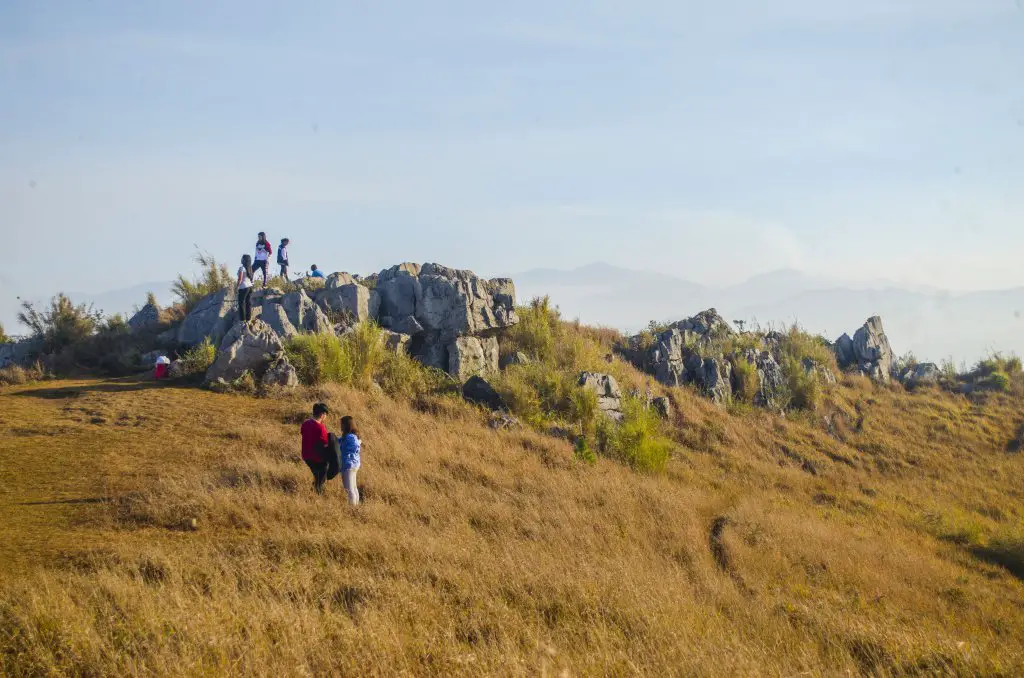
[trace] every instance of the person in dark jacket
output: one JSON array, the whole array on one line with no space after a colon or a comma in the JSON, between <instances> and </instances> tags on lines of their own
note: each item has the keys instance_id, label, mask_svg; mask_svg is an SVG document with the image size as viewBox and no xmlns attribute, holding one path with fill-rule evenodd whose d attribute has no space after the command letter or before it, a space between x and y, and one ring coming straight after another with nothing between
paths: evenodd
<instances>
[{"instance_id":1,"label":"person in dark jacket","mask_svg":"<svg viewBox=\"0 0 1024 678\"><path fill-rule=\"evenodd\" d=\"M332 434L328 433L325 423L329 410L328 406L324 403L316 403L312 410L312 417L304 422L300 427L301 441L301 455L303 460L311 470L314 479L313 488L317 494L323 494L325 482L337 476L339 472L339 460L340 452L337 438Z\"/></svg>"},{"instance_id":2,"label":"person in dark jacket","mask_svg":"<svg viewBox=\"0 0 1024 678\"><path fill-rule=\"evenodd\" d=\"M272 247L264 232L259 232L257 242L255 248L255 255L253 259L253 268L257 271L262 271L263 275L263 287L266 287L268 276L269 259L272 252Z\"/></svg>"},{"instance_id":3,"label":"person in dark jacket","mask_svg":"<svg viewBox=\"0 0 1024 678\"><path fill-rule=\"evenodd\" d=\"M287 281L288 278L288 270L289 266L288 253L288 246L291 241L287 238L283 238L279 244L277 258L277 262L280 267L280 276Z\"/></svg>"}]
</instances>

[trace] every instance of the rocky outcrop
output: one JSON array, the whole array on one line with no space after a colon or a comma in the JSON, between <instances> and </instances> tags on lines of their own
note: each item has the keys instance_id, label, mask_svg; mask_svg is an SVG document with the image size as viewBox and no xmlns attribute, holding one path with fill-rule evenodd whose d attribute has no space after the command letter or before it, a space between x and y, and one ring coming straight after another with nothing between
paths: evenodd
<instances>
[{"instance_id":1,"label":"rocky outcrop","mask_svg":"<svg viewBox=\"0 0 1024 678\"><path fill-rule=\"evenodd\" d=\"M317 291L315 298L317 305L326 312L344 315L351 322L360 322L377 319L379 313L380 295L376 290L371 290L355 281L352 277L347 274L336 273L329 277L327 285L321 290Z\"/></svg>"},{"instance_id":2,"label":"rocky outcrop","mask_svg":"<svg viewBox=\"0 0 1024 678\"><path fill-rule=\"evenodd\" d=\"M452 376L462 382L473 376L487 376L498 372L499 350L497 338L493 337L485 337L466 336L454 338L445 348L448 362L444 368Z\"/></svg>"},{"instance_id":3,"label":"rocky outcrop","mask_svg":"<svg viewBox=\"0 0 1024 678\"><path fill-rule=\"evenodd\" d=\"M228 331L237 318L236 298L234 292L227 289L223 289L202 299L187 316L178 329L177 339L178 343L188 346L193 346L203 342L208 336L213 344L217 345Z\"/></svg>"},{"instance_id":4,"label":"rocky outcrop","mask_svg":"<svg viewBox=\"0 0 1024 678\"><path fill-rule=\"evenodd\" d=\"M584 372L579 376L578 385L584 389L596 394L599 412L620 423L623 419L622 406L622 395L619 385L612 375L590 372Z\"/></svg>"},{"instance_id":5,"label":"rocky outcrop","mask_svg":"<svg viewBox=\"0 0 1024 678\"><path fill-rule=\"evenodd\" d=\"M392 352L402 354L407 354L409 345L411 338L410 336L384 329L382 332L382 338L385 348Z\"/></svg>"},{"instance_id":6,"label":"rocky outcrop","mask_svg":"<svg viewBox=\"0 0 1024 678\"><path fill-rule=\"evenodd\" d=\"M919 364L906 368L900 376L901 382L909 388L914 388L922 386L939 384L943 376L942 370L935 363L919 363Z\"/></svg>"},{"instance_id":7,"label":"rocky outcrop","mask_svg":"<svg viewBox=\"0 0 1024 678\"><path fill-rule=\"evenodd\" d=\"M786 380L781 366L769 350L761 350L749 349L740 355L735 356L734 361L742 360L754 367L757 377L758 388L753 397L753 404L768 409L776 409L782 405L781 401L784 391ZM733 370L733 387L734 393L740 386L737 380L738 370Z\"/></svg>"},{"instance_id":8,"label":"rocky outcrop","mask_svg":"<svg viewBox=\"0 0 1024 678\"><path fill-rule=\"evenodd\" d=\"M881 318L876 315L867 320L863 326L857 330L852 338L845 333L833 345L840 368L858 371L876 381L883 382L890 381L893 369L894 355L884 332Z\"/></svg>"},{"instance_id":9,"label":"rocky outcrop","mask_svg":"<svg viewBox=\"0 0 1024 678\"><path fill-rule=\"evenodd\" d=\"M156 304L147 303L127 321L127 326L134 332L140 332L154 329L160 326L160 309Z\"/></svg>"},{"instance_id":10,"label":"rocky outcrop","mask_svg":"<svg viewBox=\"0 0 1024 678\"><path fill-rule=\"evenodd\" d=\"M298 335L300 333L291 322L281 303L265 302L261 309L263 309L260 319L267 323L281 339L286 340Z\"/></svg>"},{"instance_id":11,"label":"rocky outcrop","mask_svg":"<svg viewBox=\"0 0 1024 678\"><path fill-rule=\"evenodd\" d=\"M704 394L715 402L721 404L728 403L732 397L731 374L731 364L723 358L719 357L703 358L695 353L691 353L686 360L687 382L697 385Z\"/></svg>"},{"instance_id":12,"label":"rocky outcrop","mask_svg":"<svg viewBox=\"0 0 1024 678\"><path fill-rule=\"evenodd\" d=\"M495 390L493 386L480 376L474 375L465 382L462 388L462 392L463 398L469 402L481 405L495 411L505 409L506 404L500 394Z\"/></svg>"},{"instance_id":13,"label":"rocky outcrop","mask_svg":"<svg viewBox=\"0 0 1024 678\"><path fill-rule=\"evenodd\" d=\"M231 382L249 371L257 381L262 378L269 367L278 364L284 357L282 342L276 333L263 321L255 320L248 323L237 322L223 339L215 361L207 371L205 381L209 383L219 380Z\"/></svg>"},{"instance_id":14,"label":"rocky outcrop","mask_svg":"<svg viewBox=\"0 0 1024 678\"><path fill-rule=\"evenodd\" d=\"M298 375L295 369L282 354L266 369L261 380L261 384L265 388L291 389L296 388L299 384L299 380Z\"/></svg>"},{"instance_id":15,"label":"rocky outcrop","mask_svg":"<svg viewBox=\"0 0 1024 678\"><path fill-rule=\"evenodd\" d=\"M693 382L697 377L696 365L687 366L687 360L692 354L701 357L716 357L715 342L729 337L734 333L727 322L712 308L670 325L663 331L654 336L653 344L646 344L647 337L639 334L631 339L630 357L637 366L653 374L660 383L670 386L678 386Z\"/></svg>"}]
</instances>

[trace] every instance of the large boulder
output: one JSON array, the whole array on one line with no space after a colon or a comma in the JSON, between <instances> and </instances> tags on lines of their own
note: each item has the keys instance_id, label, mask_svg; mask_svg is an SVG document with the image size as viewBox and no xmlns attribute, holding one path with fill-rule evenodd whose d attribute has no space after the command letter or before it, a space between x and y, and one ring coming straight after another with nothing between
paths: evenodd
<instances>
[{"instance_id":1,"label":"large boulder","mask_svg":"<svg viewBox=\"0 0 1024 678\"><path fill-rule=\"evenodd\" d=\"M303 288L286 294L280 298L280 304L284 311L290 323L296 328L303 328L307 320L307 316L314 313L317 308L316 304L307 294Z\"/></svg>"},{"instance_id":2,"label":"large boulder","mask_svg":"<svg viewBox=\"0 0 1024 678\"><path fill-rule=\"evenodd\" d=\"M729 403L732 395L731 378L731 364L723 358L719 357L702 358L699 354L691 353L686 360L686 369L688 381L697 385L705 395L715 402L721 404Z\"/></svg>"},{"instance_id":3,"label":"large boulder","mask_svg":"<svg viewBox=\"0 0 1024 678\"><path fill-rule=\"evenodd\" d=\"M881 317L873 316L866 321L864 325L855 332L852 338L847 334L840 336L833 346L837 361L841 368L854 370L878 382L889 382L892 376L894 364L894 355L882 325Z\"/></svg>"},{"instance_id":4,"label":"large boulder","mask_svg":"<svg viewBox=\"0 0 1024 678\"><path fill-rule=\"evenodd\" d=\"M715 308L710 308L691 317L674 323L671 327L678 330L691 333L701 339L731 335L734 333L728 322L719 314Z\"/></svg>"},{"instance_id":5,"label":"large boulder","mask_svg":"<svg viewBox=\"0 0 1024 678\"><path fill-rule=\"evenodd\" d=\"M407 354L409 351L410 336L384 329L381 332L382 340L386 349L397 354Z\"/></svg>"},{"instance_id":6,"label":"large boulder","mask_svg":"<svg viewBox=\"0 0 1024 678\"><path fill-rule=\"evenodd\" d=\"M499 372L499 348L497 338L493 337L482 337L466 336L454 338L447 346L448 361L447 372L459 381L465 381L474 376L486 376Z\"/></svg>"},{"instance_id":7,"label":"large boulder","mask_svg":"<svg viewBox=\"0 0 1024 678\"><path fill-rule=\"evenodd\" d=\"M281 340L271 327L261 320L255 320L248 323L237 322L223 339L215 361L208 370L205 381L209 383L221 380L232 382L248 371L257 379L261 379L268 367L278 362L283 355L283 346Z\"/></svg>"},{"instance_id":8,"label":"large boulder","mask_svg":"<svg viewBox=\"0 0 1024 678\"><path fill-rule=\"evenodd\" d=\"M588 372L584 372L579 376L578 385L586 390L592 391L596 395L598 407L600 412L616 421L622 421L623 417L621 400L622 396L621 390L614 377L607 374Z\"/></svg>"},{"instance_id":9,"label":"large boulder","mask_svg":"<svg viewBox=\"0 0 1024 678\"><path fill-rule=\"evenodd\" d=\"M519 321L515 311L515 293L513 283L507 279L484 280L470 271L453 269L429 263L422 267L419 277L421 296L417 302L416 317L425 330L447 336L480 335L489 334L515 324Z\"/></svg>"},{"instance_id":10,"label":"large boulder","mask_svg":"<svg viewBox=\"0 0 1024 678\"><path fill-rule=\"evenodd\" d=\"M362 322L368 320L376 320L378 316L380 303L380 295L376 290L372 290L354 281L344 283L340 283L341 278L334 277L343 275L352 278L346 274L334 274L328 279L329 285L316 293L316 304L325 311L344 314L350 317L353 322Z\"/></svg>"},{"instance_id":11,"label":"large boulder","mask_svg":"<svg viewBox=\"0 0 1024 678\"><path fill-rule=\"evenodd\" d=\"M503 410L506 406L504 400L491 384L478 375L474 375L467 380L462 388L462 394L464 399L472 403L482 405L492 410Z\"/></svg>"},{"instance_id":12,"label":"large boulder","mask_svg":"<svg viewBox=\"0 0 1024 678\"><path fill-rule=\"evenodd\" d=\"M262 312L260 319L267 323L281 339L287 340L299 334L298 330L294 326L289 319L282 305L283 304L268 302L262 306Z\"/></svg>"},{"instance_id":13,"label":"large boulder","mask_svg":"<svg viewBox=\"0 0 1024 678\"><path fill-rule=\"evenodd\" d=\"M299 384L299 380L297 372L294 367L290 364L287 358L282 354L272 363L267 368L263 375L261 382L264 388L270 388L291 389L296 388Z\"/></svg>"},{"instance_id":14,"label":"large boulder","mask_svg":"<svg viewBox=\"0 0 1024 678\"><path fill-rule=\"evenodd\" d=\"M237 318L237 301L234 291L227 289L222 289L202 299L187 316L178 329L177 342L187 346L193 346L203 342L208 336L213 344L218 345L224 336L230 329Z\"/></svg>"},{"instance_id":15,"label":"large boulder","mask_svg":"<svg viewBox=\"0 0 1024 678\"><path fill-rule=\"evenodd\" d=\"M375 289L379 297L378 312L383 325L385 318L397 319L416 315L417 307L422 295L422 290L419 279L420 265L409 263L404 263L379 272Z\"/></svg>"},{"instance_id":16,"label":"large boulder","mask_svg":"<svg viewBox=\"0 0 1024 678\"><path fill-rule=\"evenodd\" d=\"M160 309L156 304L147 303L127 321L127 326L134 332L139 332L154 329L160 325Z\"/></svg>"}]
</instances>

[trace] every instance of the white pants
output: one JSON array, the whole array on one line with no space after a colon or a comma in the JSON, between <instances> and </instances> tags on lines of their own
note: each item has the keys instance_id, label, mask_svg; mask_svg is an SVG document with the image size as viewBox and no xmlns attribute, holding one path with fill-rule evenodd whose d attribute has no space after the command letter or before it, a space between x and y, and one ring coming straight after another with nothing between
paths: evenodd
<instances>
[{"instance_id":1,"label":"white pants","mask_svg":"<svg viewBox=\"0 0 1024 678\"><path fill-rule=\"evenodd\" d=\"M342 470L342 478L344 487L348 496L349 505L359 505L360 501L359 493L357 485L357 479L358 467L352 469Z\"/></svg>"}]
</instances>

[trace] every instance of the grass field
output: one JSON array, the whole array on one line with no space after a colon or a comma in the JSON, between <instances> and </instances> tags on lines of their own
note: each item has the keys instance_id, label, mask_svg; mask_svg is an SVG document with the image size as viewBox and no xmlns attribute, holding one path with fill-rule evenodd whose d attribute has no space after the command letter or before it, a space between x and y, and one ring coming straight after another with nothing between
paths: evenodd
<instances>
[{"instance_id":1,"label":"grass field","mask_svg":"<svg viewBox=\"0 0 1024 678\"><path fill-rule=\"evenodd\" d=\"M0 389L0 674L9 675L934 675L1024 675L1024 457L1019 453L1024 407L1014 396L992 394L984 404L932 390L910 394L848 377L814 413L779 416L748 408L720 409L684 390L673 390L675 448L664 474L643 474L608 459L589 464L575 460L570 443L528 431L495 433L471 407L444 398L422 399L417 406L340 387L309 388L282 399L256 399L143 380L60 380ZM297 428L315 399L327 399L336 415L353 414L363 431L363 506L352 510L335 480L324 498L313 495L307 470L298 459Z\"/></svg>"}]
</instances>

